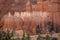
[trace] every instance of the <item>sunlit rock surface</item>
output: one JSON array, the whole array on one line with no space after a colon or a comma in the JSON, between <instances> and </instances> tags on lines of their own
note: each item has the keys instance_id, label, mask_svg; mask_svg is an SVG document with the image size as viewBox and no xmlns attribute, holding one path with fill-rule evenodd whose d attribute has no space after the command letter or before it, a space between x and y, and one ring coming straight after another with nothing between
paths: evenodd
<instances>
[{"instance_id":1,"label":"sunlit rock surface","mask_svg":"<svg viewBox=\"0 0 60 40\"><path fill-rule=\"evenodd\" d=\"M4 26L5 29L7 25L9 29L11 29L13 25L16 26L16 29L20 29L21 26L23 26L24 29L28 30L29 27L30 33L32 30L35 30L37 24L36 22L37 21L36 18L34 18L33 17L29 19L29 18L24 18L24 20L20 19L24 17L19 17L19 14L21 14L21 12L30 12L31 15L33 11L37 12L36 11L39 11L39 12L42 11L42 12L47 12L48 15L47 19L46 18L42 19L42 23L43 25L42 26L44 26L44 22L45 22L45 24L47 24L47 22L52 22L52 18L54 23L54 26L57 26L58 29L58 31L60 32L60 31L59 31L60 29L59 29L60 27L59 26L60 26L60 10L59 9L60 9L60 6L59 6L60 4L59 1L56 0L46 0L44 1L44 0L31 0L29 1L29 0L21 0L19 1L19 0L15 0L13 1L13 0L0 0L0 24L2 24L2 25ZM40 23L40 20L42 18L38 19L39 24ZM15 12L19 12L19 14L15 14ZM10 12L10 14L7 13ZM33 31L33 33L36 31ZM25 22L23 23L23 21ZM3 23L5 24L3 25ZM23 24L25 25L23 26ZM8 16L8 15L10 15ZM16 16L14 17L14 16ZM14 24L12 25L12 24ZM17 24L19 24L17 25ZM32 27L34 27L32 28ZM31 29L33 29L31 30ZM38 13L39 14L39 13ZM43 14L43 13L42 13ZM6 16L5 15L6 15ZM4 16L5 16L5 17ZM7 24L8 23L8 24ZM10 26L9 25L10 25ZM10 27L10 28L9 27ZM56 28L55 28L56 29Z\"/></svg>"}]
</instances>

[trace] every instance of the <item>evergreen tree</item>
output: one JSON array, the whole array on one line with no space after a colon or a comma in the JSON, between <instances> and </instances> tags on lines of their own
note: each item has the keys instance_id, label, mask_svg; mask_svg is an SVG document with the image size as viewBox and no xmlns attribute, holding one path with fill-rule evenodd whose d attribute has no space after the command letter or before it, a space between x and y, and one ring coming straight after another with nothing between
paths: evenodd
<instances>
[{"instance_id":1,"label":"evergreen tree","mask_svg":"<svg viewBox=\"0 0 60 40\"><path fill-rule=\"evenodd\" d=\"M41 40L41 37L39 32L37 40Z\"/></svg>"},{"instance_id":2,"label":"evergreen tree","mask_svg":"<svg viewBox=\"0 0 60 40\"><path fill-rule=\"evenodd\" d=\"M27 40L30 40L30 35L28 31L27 36Z\"/></svg>"},{"instance_id":3,"label":"evergreen tree","mask_svg":"<svg viewBox=\"0 0 60 40\"><path fill-rule=\"evenodd\" d=\"M45 39L47 40L51 40L49 34L48 36L47 34Z\"/></svg>"},{"instance_id":4,"label":"evergreen tree","mask_svg":"<svg viewBox=\"0 0 60 40\"><path fill-rule=\"evenodd\" d=\"M11 37L10 32L11 31L7 30L5 40L11 40Z\"/></svg>"},{"instance_id":5,"label":"evergreen tree","mask_svg":"<svg viewBox=\"0 0 60 40\"><path fill-rule=\"evenodd\" d=\"M26 39L24 30L23 33L23 35L22 40L25 40Z\"/></svg>"}]
</instances>

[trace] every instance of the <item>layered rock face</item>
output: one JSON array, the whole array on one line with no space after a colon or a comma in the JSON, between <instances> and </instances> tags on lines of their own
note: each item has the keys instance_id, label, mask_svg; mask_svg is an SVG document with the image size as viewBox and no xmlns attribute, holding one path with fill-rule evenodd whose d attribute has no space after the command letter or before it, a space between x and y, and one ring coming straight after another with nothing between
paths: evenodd
<instances>
[{"instance_id":1,"label":"layered rock face","mask_svg":"<svg viewBox=\"0 0 60 40\"><path fill-rule=\"evenodd\" d=\"M13 1L13 0L0 0L0 19L2 19L3 16L9 13L8 12L11 12L12 15L14 15L15 12L19 12L21 14L21 12L29 12L32 13L34 11L36 12L37 11L47 12L48 16L46 20L42 19L43 22L42 22L43 25L42 26L44 26L44 22L47 23L47 22L52 22L53 21L54 24L54 27L56 31L56 27L55 27L55 24L56 26L58 25L58 27L57 28L59 28L60 25L60 6L59 5L60 5L60 1L59 0L15 0ZM31 26L29 30L31 30L32 31L33 30L33 32L35 32L36 33L35 29L36 30L36 25L34 24L35 23L35 19L33 18L31 19L32 21L31 22L32 22ZM28 30L28 27L26 27L26 26L30 26L28 23L29 23L28 19L25 18L26 20L23 21L26 22L24 24L27 24L25 26L23 26L25 28L26 27L26 29ZM21 23L22 26L22 20L18 18L18 19L15 20L15 22L18 22L19 20L21 20L20 22L18 23L18 26L16 26L17 27L17 30L20 26L19 25ZM10 21L7 20L10 20L10 18L6 19L9 25ZM14 23L14 21L13 21L14 19L12 19L13 17L11 19L11 23ZM6 21L4 20L4 24L6 24L5 27L7 24L6 24ZM35 28L32 28L34 26ZM16 20L18 20L16 21ZM42 14L43 14L43 13ZM40 19L39 20L40 20ZM27 22L28 21L28 22ZM26 23L27 22L27 23ZM28 25L27 25L28 24ZM12 26L11 26L12 27ZM18 27L19 26L19 27ZM32 30L31 29L32 29Z\"/></svg>"}]
</instances>

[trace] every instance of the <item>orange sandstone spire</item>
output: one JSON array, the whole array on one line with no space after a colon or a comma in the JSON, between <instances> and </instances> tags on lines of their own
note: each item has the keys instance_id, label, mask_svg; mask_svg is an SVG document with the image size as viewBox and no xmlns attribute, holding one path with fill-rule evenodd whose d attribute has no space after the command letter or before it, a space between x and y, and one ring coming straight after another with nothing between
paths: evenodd
<instances>
[{"instance_id":1,"label":"orange sandstone spire","mask_svg":"<svg viewBox=\"0 0 60 40\"><path fill-rule=\"evenodd\" d=\"M31 5L29 0L28 0L26 4L26 10L27 12L31 12Z\"/></svg>"}]
</instances>

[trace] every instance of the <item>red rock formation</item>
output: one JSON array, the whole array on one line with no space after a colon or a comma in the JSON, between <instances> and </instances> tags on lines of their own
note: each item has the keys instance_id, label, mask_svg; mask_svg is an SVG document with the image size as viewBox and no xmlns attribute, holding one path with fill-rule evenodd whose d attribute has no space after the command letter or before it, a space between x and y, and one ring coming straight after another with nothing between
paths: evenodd
<instances>
[{"instance_id":1,"label":"red rock formation","mask_svg":"<svg viewBox=\"0 0 60 40\"><path fill-rule=\"evenodd\" d=\"M20 12L24 10L28 12L32 12L32 11L44 11L44 12L49 12L47 14L49 14L47 19L46 20L47 23L48 21L52 21L52 13L53 13L53 18L54 20L53 21L54 21L54 23L58 24L58 25L60 25L60 6L59 6L60 5L59 2L57 0L46 0L47 1L37 0L37 4L34 5L31 4L31 2L28 0L28 1L22 0L20 1L20 4L18 0L12 1L12 0L7 0L6 2L5 0L0 0L0 19L6 14L10 11L13 15L15 11L17 11ZM32 18L31 22L32 22L31 25L28 24L29 21L28 21L28 18L24 20L25 23L24 24L27 24L23 26L24 28L28 29L30 27L30 31L31 29L33 30L33 33L36 32L35 29L36 28L35 20ZM6 24L7 21L8 25L10 25L11 23L13 23L14 21L13 21L14 19L11 18L4 19L4 23L5 25L4 25L6 27L7 24ZM18 24L18 26L16 26L17 27L17 30L20 27L19 24L21 23L22 26L22 23L21 23L22 22L22 20L18 18L18 19L16 19L17 21L14 22L19 22ZM35 27L32 29L32 27ZM19 21L20 20L20 22ZM10 27L12 26L12 25ZM12 2L12 3L11 3ZM5 3L5 4L4 4ZM9 5L8 4L9 4ZM43 22L44 23L44 22ZM31 26L31 27L30 26Z\"/></svg>"}]
</instances>

